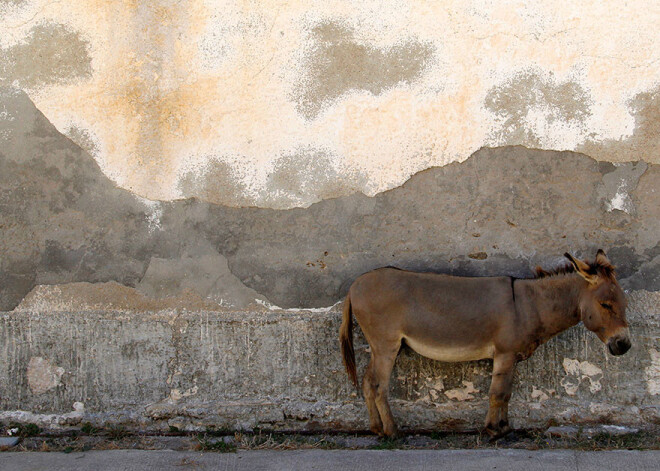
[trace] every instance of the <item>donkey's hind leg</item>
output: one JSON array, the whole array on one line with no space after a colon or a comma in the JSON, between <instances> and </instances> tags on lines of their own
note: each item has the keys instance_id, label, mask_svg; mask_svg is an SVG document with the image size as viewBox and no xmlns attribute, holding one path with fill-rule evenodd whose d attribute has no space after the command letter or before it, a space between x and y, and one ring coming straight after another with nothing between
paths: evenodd
<instances>
[{"instance_id":1,"label":"donkey's hind leg","mask_svg":"<svg viewBox=\"0 0 660 471\"><path fill-rule=\"evenodd\" d=\"M372 358L373 366L372 370L373 374L373 384L375 391L375 401L382 423L384 434L389 437L395 437L397 434L397 427L388 402L388 395L390 378L393 366L401 345L400 340L397 344L385 347L381 346L378 351L374 350L372 354Z\"/></svg>"},{"instance_id":2,"label":"donkey's hind leg","mask_svg":"<svg viewBox=\"0 0 660 471\"><path fill-rule=\"evenodd\" d=\"M363 378L363 383L362 387L365 400L369 415L370 423L370 431L379 435L383 435L383 424L381 420L375 400L376 394L376 379L373 372L374 366L374 357L372 355Z\"/></svg>"}]
</instances>

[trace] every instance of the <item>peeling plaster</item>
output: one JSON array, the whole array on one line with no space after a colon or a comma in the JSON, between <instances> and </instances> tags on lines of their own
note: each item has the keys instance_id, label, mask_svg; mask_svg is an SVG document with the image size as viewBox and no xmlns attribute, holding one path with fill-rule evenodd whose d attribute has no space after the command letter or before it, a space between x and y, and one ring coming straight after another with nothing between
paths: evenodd
<instances>
[{"instance_id":1,"label":"peeling plaster","mask_svg":"<svg viewBox=\"0 0 660 471\"><path fill-rule=\"evenodd\" d=\"M42 394L61 385L61 377L65 372L64 368L55 366L47 359L40 357L32 357L29 362L27 368L27 374L28 384L31 390L35 394Z\"/></svg>"},{"instance_id":2,"label":"peeling plaster","mask_svg":"<svg viewBox=\"0 0 660 471\"><path fill-rule=\"evenodd\" d=\"M630 162L626 163L617 163L613 164L613 171L607 173L603 175L603 182L599 189L600 196L605 200L605 207L607 211L619 210L629 214L634 213L635 209L633 200L630 195L636 188L640 179L648 168L646 162L639 162L633 163Z\"/></svg>"},{"instance_id":3,"label":"peeling plaster","mask_svg":"<svg viewBox=\"0 0 660 471\"><path fill-rule=\"evenodd\" d=\"M179 259L165 259L152 257L145 273L137 286L137 290L152 299L160 299L179 294L193 293L203 300L227 307L243 308L256 303L269 303L266 298L248 287L230 271L226 258L209 248L205 247L198 247L185 251Z\"/></svg>"},{"instance_id":4,"label":"peeling plaster","mask_svg":"<svg viewBox=\"0 0 660 471\"><path fill-rule=\"evenodd\" d=\"M32 90L54 85L63 85L69 83L77 83L92 76L91 59L88 52L88 43L77 33L70 30L66 25L45 22L37 24L31 28L27 35L19 44L6 48L0 48L0 86L6 86L11 85Z\"/></svg>"},{"instance_id":5,"label":"peeling plaster","mask_svg":"<svg viewBox=\"0 0 660 471\"><path fill-rule=\"evenodd\" d=\"M590 97L579 82L567 78L563 81L558 81L552 72L531 69L517 73L505 82L496 86L489 90L485 100L485 107L497 116L497 130L491 133L490 142L500 144L522 144L528 147L537 148L569 149L584 141L588 131L588 121L592 114Z\"/></svg>"},{"instance_id":6,"label":"peeling plaster","mask_svg":"<svg viewBox=\"0 0 660 471\"><path fill-rule=\"evenodd\" d=\"M128 295L141 306L175 305L186 300L199 305L246 307L257 299L284 307L325 307L342 298L352 278L370 269L395 263L402 268L475 276L498 275L529 276L529 265L545 264L569 248L592 258L597 247L605 247L616 262L622 286L653 290L658 288L657 224L658 166L641 162L618 165L600 163L579 153L530 150L520 146L480 150L464 163L420 172L399 188L371 198L358 194L320 202L305 210L234 209L194 200L146 203L128 191L113 186L90 155L55 130L25 94L2 97L9 113L17 119L0 123L21 136L3 142L1 160L2 205L13 209L5 215L0 246L8 256L2 259L0 302L4 309L12 310L35 285L114 281L139 290ZM635 205L635 214L606 210L606 204L616 193L621 178L626 180ZM106 285L96 293L120 291Z\"/></svg>"},{"instance_id":7,"label":"peeling plaster","mask_svg":"<svg viewBox=\"0 0 660 471\"><path fill-rule=\"evenodd\" d=\"M618 138L610 138L600 139L591 137L583 144L576 149L603 160L618 162L633 160L643 160L649 162L657 162L657 157L660 153L660 134L658 130L660 123L660 84L656 83L650 89L639 92L625 102L633 122L630 130Z\"/></svg>"},{"instance_id":8,"label":"peeling plaster","mask_svg":"<svg viewBox=\"0 0 660 471\"><path fill-rule=\"evenodd\" d=\"M445 391L444 394L450 399L461 401L468 401L474 399L474 397L472 394L480 392L479 390L475 388L473 382L467 381L462 381L464 388L457 388Z\"/></svg>"},{"instance_id":9,"label":"peeling plaster","mask_svg":"<svg viewBox=\"0 0 660 471\"><path fill-rule=\"evenodd\" d=\"M163 210L162 203L158 201L154 201L145 199L141 199L141 200L147 208L147 220L149 231L153 233L162 229L161 219L163 214Z\"/></svg>"},{"instance_id":10,"label":"peeling plaster","mask_svg":"<svg viewBox=\"0 0 660 471\"><path fill-rule=\"evenodd\" d=\"M622 180L617 188L617 192L608 204L608 211L616 210L620 210L630 214L633 208L633 204L631 199L628 193L624 191L626 187L626 182Z\"/></svg>"},{"instance_id":11,"label":"peeling plaster","mask_svg":"<svg viewBox=\"0 0 660 471\"><path fill-rule=\"evenodd\" d=\"M100 152L100 146L98 138L92 134L90 128L78 125L72 123L64 133L68 137L88 153L92 156L97 156ZM144 200L148 202L152 200Z\"/></svg>"},{"instance_id":12,"label":"peeling plaster","mask_svg":"<svg viewBox=\"0 0 660 471\"><path fill-rule=\"evenodd\" d=\"M588 382L589 391L594 394L602 389L601 380L603 377L603 372L601 368L587 361L580 362L576 359L564 358L562 365L567 375L561 380L561 384L568 395L575 396L581 384Z\"/></svg>"},{"instance_id":13,"label":"peeling plaster","mask_svg":"<svg viewBox=\"0 0 660 471\"><path fill-rule=\"evenodd\" d=\"M215 2L192 0L184 10L167 0L142 3L101 0L90 2L36 0L29 2L0 2L0 48L11 60L6 62L3 80L25 86L41 111L60 129L92 153L105 173L121 186L153 200L194 196L230 205L284 208L306 205L353 189L371 195L399 186L416 171L464 160L483 145L520 144L583 151L595 158L610 161L642 160L659 162L657 126L660 53L656 29L660 6L652 0L633 0L614 9L594 0L570 6L560 1L475 3L456 0L434 4L426 2L332 1L310 7L306 2ZM297 149L322 149L336 173L327 185L314 186L323 169L295 173L307 162ZM304 191L296 195L268 177L280 158L293 155L293 161L276 180L297 182ZM203 181L206 167L214 161L227 162L227 187ZM29 51L48 51L38 60Z\"/></svg>"},{"instance_id":14,"label":"peeling plaster","mask_svg":"<svg viewBox=\"0 0 660 471\"><path fill-rule=\"evenodd\" d=\"M303 70L293 94L297 103L297 110L307 119L315 119L322 110L350 91L364 90L374 95L379 95L385 90L396 86L401 83L412 83L422 74L434 51L430 43L425 44L409 39L394 45L387 49L380 49L357 42L353 30L341 24L330 22L326 22L314 26L311 31L307 52L302 60Z\"/></svg>"}]
</instances>

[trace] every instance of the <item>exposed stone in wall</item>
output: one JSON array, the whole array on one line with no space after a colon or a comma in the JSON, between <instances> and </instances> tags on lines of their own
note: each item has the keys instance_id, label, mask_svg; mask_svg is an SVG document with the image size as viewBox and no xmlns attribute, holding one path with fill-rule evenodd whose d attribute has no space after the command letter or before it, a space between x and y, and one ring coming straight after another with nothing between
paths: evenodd
<instances>
[{"instance_id":1,"label":"exposed stone in wall","mask_svg":"<svg viewBox=\"0 0 660 471\"><path fill-rule=\"evenodd\" d=\"M314 307L331 305L341 299L352 279L371 268L387 265L465 275L510 275L527 277L535 265L553 267L567 250L589 259L598 248L604 248L617 267L624 288L660 290L660 191L660 171L657 165L641 163L619 165L600 163L582 154L532 150L522 147L484 148L465 161L422 171L399 188L370 197L360 194L325 200L308 208L282 211L254 208L230 208L193 199L171 202L149 202L115 186L102 172L92 157L62 135L39 113L24 93L5 88L0 98L4 116L0 121L0 204L3 208L0 244L4 255L0 269L0 309L13 309L36 284L116 281L153 297L177 297L190 288L200 299L232 306L246 306L253 297L284 307Z\"/></svg>"}]
</instances>

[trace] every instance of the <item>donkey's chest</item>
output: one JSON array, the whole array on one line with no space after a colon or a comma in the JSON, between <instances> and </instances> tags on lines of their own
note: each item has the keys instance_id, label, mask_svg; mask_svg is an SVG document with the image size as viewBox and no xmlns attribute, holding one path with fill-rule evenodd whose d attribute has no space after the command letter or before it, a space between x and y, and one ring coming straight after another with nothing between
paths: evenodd
<instances>
[{"instance_id":1,"label":"donkey's chest","mask_svg":"<svg viewBox=\"0 0 660 471\"><path fill-rule=\"evenodd\" d=\"M489 358L493 358L495 348L491 342L480 346L466 345L449 345L437 344L419 341L413 338L406 338L404 340L408 346L421 355L435 360L447 362L456 362L471 361Z\"/></svg>"}]
</instances>

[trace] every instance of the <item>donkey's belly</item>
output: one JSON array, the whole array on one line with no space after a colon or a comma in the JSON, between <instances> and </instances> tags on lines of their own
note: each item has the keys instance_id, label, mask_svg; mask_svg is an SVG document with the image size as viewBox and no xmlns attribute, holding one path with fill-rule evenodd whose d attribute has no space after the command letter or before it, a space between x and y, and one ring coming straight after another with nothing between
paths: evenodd
<instances>
[{"instance_id":1,"label":"donkey's belly","mask_svg":"<svg viewBox=\"0 0 660 471\"><path fill-rule=\"evenodd\" d=\"M405 337L404 339L407 345L411 347L416 352L426 357L436 360L447 362L457 362L478 360L489 358L493 358L494 352L494 346L490 344L476 347L472 346L446 346L434 344L430 344L419 342L414 339Z\"/></svg>"}]
</instances>

